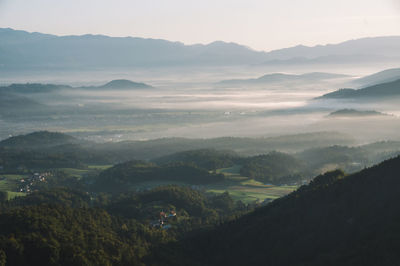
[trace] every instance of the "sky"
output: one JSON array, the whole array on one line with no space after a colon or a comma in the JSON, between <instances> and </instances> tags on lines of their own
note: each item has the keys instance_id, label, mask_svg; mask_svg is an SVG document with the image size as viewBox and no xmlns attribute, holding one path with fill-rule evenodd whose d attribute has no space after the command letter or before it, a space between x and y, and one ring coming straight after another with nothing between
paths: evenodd
<instances>
[{"instance_id":1,"label":"sky","mask_svg":"<svg viewBox=\"0 0 400 266\"><path fill-rule=\"evenodd\" d=\"M322 44L335 43L365 37L400 35L400 0L250 0L108 0L0 0L0 27L7 27L22 30L62 35L100 34L112 36L130 36L163 39L182 42L186 44L202 43L204 44L219 40L239 43L257 50L267 51L301 44L311 46Z\"/></svg>"}]
</instances>

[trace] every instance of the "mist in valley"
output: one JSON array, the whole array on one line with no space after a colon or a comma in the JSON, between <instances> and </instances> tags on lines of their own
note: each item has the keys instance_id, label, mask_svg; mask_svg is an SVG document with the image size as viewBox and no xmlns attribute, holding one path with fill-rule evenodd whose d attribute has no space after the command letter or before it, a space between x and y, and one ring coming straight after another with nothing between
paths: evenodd
<instances>
[{"instance_id":1,"label":"mist in valley","mask_svg":"<svg viewBox=\"0 0 400 266\"><path fill-rule=\"evenodd\" d=\"M397 140L398 121L397 116L400 112L395 102L361 103L350 100L324 100L315 98L341 88L356 87L356 80L365 75L374 73L375 69L349 66L340 70L334 66L314 68L310 67L300 67L295 71L289 71L285 68L276 67L276 71L263 67L242 67L167 69L145 69L129 72L73 72L41 73L14 77L14 83L36 83L66 85L73 86L47 92L27 93L22 95L50 108L46 111L25 113L14 120L6 115L2 117L1 138L39 130L46 130L63 132L98 141L144 140L171 137L200 138L212 138L225 136L240 137L266 137L300 133L323 131L341 132L351 135L361 143L383 140ZM89 87L103 85L114 79L126 79L147 84L153 87L142 89L138 88L130 89L109 88L106 90ZM390 115L375 117L330 117L329 114L340 109L373 110L382 112ZM299 75L322 72L338 75L329 78L325 77L298 78ZM286 76L269 80L276 73ZM0 83L6 84L11 82L3 77ZM266 80L256 81L262 76Z\"/></svg>"},{"instance_id":2,"label":"mist in valley","mask_svg":"<svg viewBox=\"0 0 400 266\"><path fill-rule=\"evenodd\" d=\"M316 0L294 1L104 1L0 0L0 266L47 265L252 265L311 265L399 265L400 214L400 43L398 1L320 1Z\"/></svg>"}]
</instances>

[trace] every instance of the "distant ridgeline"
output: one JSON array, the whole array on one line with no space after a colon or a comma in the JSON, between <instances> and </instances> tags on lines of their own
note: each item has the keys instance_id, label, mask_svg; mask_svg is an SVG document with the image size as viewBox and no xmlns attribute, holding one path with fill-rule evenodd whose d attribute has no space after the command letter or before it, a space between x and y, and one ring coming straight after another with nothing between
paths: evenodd
<instances>
[{"instance_id":1,"label":"distant ridgeline","mask_svg":"<svg viewBox=\"0 0 400 266\"><path fill-rule=\"evenodd\" d=\"M341 78L345 78L350 76L339 74L328 73L318 72L314 72L312 73L307 73L299 75L281 73L277 73L267 74L258 78L250 79L240 79L224 80L217 83L217 85L225 86L242 85L256 85L272 83L289 82L311 82L316 81L314 82L320 81Z\"/></svg>"},{"instance_id":2,"label":"distant ridgeline","mask_svg":"<svg viewBox=\"0 0 400 266\"><path fill-rule=\"evenodd\" d=\"M354 117L373 116L386 116L389 115L381 112L370 110L363 111L352 109L340 109L342 110L335 111L329 114L330 117Z\"/></svg>"},{"instance_id":3,"label":"distant ridgeline","mask_svg":"<svg viewBox=\"0 0 400 266\"><path fill-rule=\"evenodd\" d=\"M121 79L118 80L113 80L103 85L97 86L74 87L67 85L44 84L36 83L16 84L12 84L8 86L4 86L0 87L0 93L15 93L22 94L41 93L45 93L56 92L62 90L80 89L81 90L107 90L112 89L116 90L139 89L148 89L153 87L144 83L133 82L129 80Z\"/></svg>"},{"instance_id":4,"label":"distant ridgeline","mask_svg":"<svg viewBox=\"0 0 400 266\"><path fill-rule=\"evenodd\" d=\"M266 64L270 65L289 64L316 64L357 63L398 62L400 55L400 37L395 36L389 37L366 38L348 41L336 44L309 47L301 45L269 52L255 51L248 47L234 43L218 41L206 45L200 44L188 45L178 42L156 39L148 39L133 37L112 37L101 35L60 36L38 33L34 33L6 28L0 28L0 51L0 61L4 70L36 69L89 70L141 67L163 67L180 66L184 67L193 66L225 66Z\"/></svg>"}]
</instances>

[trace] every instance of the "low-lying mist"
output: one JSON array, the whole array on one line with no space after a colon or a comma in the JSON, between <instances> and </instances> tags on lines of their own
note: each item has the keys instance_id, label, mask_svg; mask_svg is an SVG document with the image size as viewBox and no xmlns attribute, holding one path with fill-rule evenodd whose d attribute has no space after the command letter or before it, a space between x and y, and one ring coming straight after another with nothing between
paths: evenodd
<instances>
[{"instance_id":1,"label":"low-lying mist","mask_svg":"<svg viewBox=\"0 0 400 266\"><path fill-rule=\"evenodd\" d=\"M74 86L49 93L34 93L23 95L49 108L44 111L30 112L20 115L1 114L0 138L5 138L11 135L26 133L39 130L60 131L102 141L137 140L171 137L202 138L210 138L226 136L243 137L261 137L321 131L335 131L352 135L361 143L383 140L395 140L399 139L396 133L400 127L397 115L400 111L396 103L363 103L351 101L339 101L315 100L315 98L337 89L349 86L353 80L366 70L343 69L343 73L350 76L330 79L284 80L246 85L246 79L253 79L269 73L266 69L253 67L240 70L236 68L226 69L195 69L178 72L163 70L151 70L102 75L98 73L87 78L90 82L82 82L84 73L80 73L74 82L62 83L68 76L61 76L58 83ZM106 84L105 78L116 78L122 76L140 82L144 82L154 87L143 89L86 89L80 87ZM349 117L332 117L328 114L338 110L350 108L360 110L372 110L392 114L387 116ZM234 78L241 80L238 85L220 86L220 81ZM341 74L336 68L331 73ZM297 73L285 71L288 76ZM318 72L327 71L330 69L318 69Z\"/></svg>"}]
</instances>

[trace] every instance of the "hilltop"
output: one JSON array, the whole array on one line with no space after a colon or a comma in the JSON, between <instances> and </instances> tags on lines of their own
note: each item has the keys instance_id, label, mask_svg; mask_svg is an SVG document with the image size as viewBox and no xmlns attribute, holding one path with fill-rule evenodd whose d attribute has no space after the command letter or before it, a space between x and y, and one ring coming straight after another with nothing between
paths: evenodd
<instances>
[{"instance_id":1,"label":"hilltop","mask_svg":"<svg viewBox=\"0 0 400 266\"><path fill-rule=\"evenodd\" d=\"M122 89L141 88L139 89L146 88L152 88L152 86L150 86L144 83L139 83L128 80L122 79L118 79L120 80L113 80L104 85L98 87L98 88L107 89Z\"/></svg>"},{"instance_id":2,"label":"hilltop","mask_svg":"<svg viewBox=\"0 0 400 266\"><path fill-rule=\"evenodd\" d=\"M33 149L38 148L47 148L60 145L69 144L75 144L83 142L78 139L68 135L62 133L56 132L43 131L34 132L29 134L11 137L0 142L0 147L15 148Z\"/></svg>"}]
</instances>

